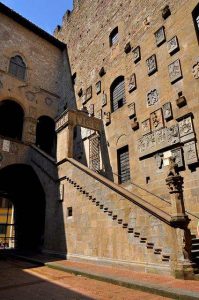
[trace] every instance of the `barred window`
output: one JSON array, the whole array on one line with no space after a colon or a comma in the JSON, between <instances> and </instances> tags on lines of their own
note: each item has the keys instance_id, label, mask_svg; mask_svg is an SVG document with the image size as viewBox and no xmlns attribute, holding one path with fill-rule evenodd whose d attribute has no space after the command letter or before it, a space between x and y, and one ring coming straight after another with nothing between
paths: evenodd
<instances>
[{"instance_id":1,"label":"barred window","mask_svg":"<svg viewBox=\"0 0 199 300\"><path fill-rule=\"evenodd\" d=\"M109 39L110 47L111 47L118 43L119 39L119 35L118 28L117 26L116 28L114 28L112 32L110 34Z\"/></svg>"},{"instance_id":2,"label":"barred window","mask_svg":"<svg viewBox=\"0 0 199 300\"><path fill-rule=\"evenodd\" d=\"M130 172L129 155L129 151L128 146L126 146L121 148L117 150L118 161L118 165L119 179L119 183L124 183L130 180Z\"/></svg>"},{"instance_id":3,"label":"barred window","mask_svg":"<svg viewBox=\"0 0 199 300\"><path fill-rule=\"evenodd\" d=\"M110 90L111 98L111 102L112 112L116 111L116 110L124 105L126 101L125 96L125 83L124 76L119 76L121 77L116 78L112 84Z\"/></svg>"},{"instance_id":4,"label":"barred window","mask_svg":"<svg viewBox=\"0 0 199 300\"><path fill-rule=\"evenodd\" d=\"M17 56L11 58L10 60L9 69L9 73L21 80L25 80L26 72L26 66L23 60L20 56L17 55Z\"/></svg>"},{"instance_id":5,"label":"barred window","mask_svg":"<svg viewBox=\"0 0 199 300\"><path fill-rule=\"evenodd\" d=\"M192 14L192 15L195 28L197 37L198 39L198 43L199 41L199 2L193 11Z\"/></svg>"}]
</instances>

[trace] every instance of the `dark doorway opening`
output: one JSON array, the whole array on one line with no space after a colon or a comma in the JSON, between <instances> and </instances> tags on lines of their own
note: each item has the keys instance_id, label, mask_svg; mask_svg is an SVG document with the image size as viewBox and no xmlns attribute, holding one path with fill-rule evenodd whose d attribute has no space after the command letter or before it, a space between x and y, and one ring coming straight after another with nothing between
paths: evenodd
<instances>
[{"instance_id":1,"label":"dark doorway opening","mask_svg":"<svg viewBox=\"0 0 199 300\"><path fill-rule=\"evenodd\" d=\"M43 243L44 232L45 218L45 195L43 189L39 180L36 174L33 169L29 166L25 165L11 165L2 169L0 172L0 187L1 195L12 201L14 208L14 213L15 249L23 251L37 251L41 250Z\"/></svg>"},{"instance_id":2,"label":"dark doorway opening","mask_svg":"<svg viewBox=\"0 0 199 300\"><path fill-rule=\"evenodd\" d=\"M0 135L7 137L13 138L14 139L21 140L22 136L23 126L23 122L24 114L23 110L19 104L18 105L15 101L9 100L4 100L0 102Z\"/></svg>"},{"instance_id":3,"label":"dark doorway opening","mask_svg":"<svg viewBox=\"0 0 199 300\"><path fill-rule=\"evenodd\" d=\"M49 154L50 155L55 156L56 143L55 124L54 120L47 116L42 116L38 119L37 123L36 136L36 146L37 146L42 150Z\"/></svg>"}]
</instances>

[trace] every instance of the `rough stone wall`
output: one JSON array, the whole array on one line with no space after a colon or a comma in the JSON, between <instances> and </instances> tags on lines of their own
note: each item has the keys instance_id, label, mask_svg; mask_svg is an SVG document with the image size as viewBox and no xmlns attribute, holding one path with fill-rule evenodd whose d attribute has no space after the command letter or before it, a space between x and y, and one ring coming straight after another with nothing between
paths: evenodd
<instances>
[{"instance_id":1,"label":"rough stone wall","mask_svg":"<svg viewBox=\"0 0 199 300\"><path fill-rule=\"evenodd\" d=\"M111 111L110 98L110 87L115 78L121 75L125 76L126 101L125 105L111 114L111 124L105 127L105 132L108 143L109 158L113 173L118 173L117 162L117 149L125 145L129 145L131 181L147 189L164 198L169 198L168 191L165 184L166 170L162 165L163 161L154 155L158 153L164 154L168 150L175 150L180 146L183 152L184 160L181 170L181 174L184 178L184 185L185 205L188 210L198 216L199 198L199 174L196 156L195 163L190 165L186 155L188 152L185 144L191 140L189 136L176 142L174 134L165 145L164 135L162 139L164 143L159 146L155 145L149 155L139 160L138 141L144 135L142 122L150 118L153 123L153 113L164 106L167 102L171 102L173 117L169 120L164 120L164 128L169 128L175 124L180 125L178 118L182 117L183 122L189 123L185 116L189 113L193 112L193 125L195 133L192 137L193 141L197 138L199 113L198 100L199 88L198 79L194 78L192 71L193 66L197 63L198 55L198 43L192 17L192 12L198 2L194 0L168 1L157 0L149 1L97 1L85 0L83 1L75 1L75 8L71 13L67 12L64 17L61 29L55 31L56 37L67 44L72 74L76 73L75 87L76 101L75 105L80 109L87 88L92 85L92 98L84 104L89 110L90 104L94 104L94 114L98 117L101 109L103 114ZM182 74L178 74L178 78L173 83L173 77L169 77L168 66L179 59L180 61ZM134 63L132 50L127 55L124 51L125 46L129 41L133 50L139 45L141 50L141 61ZM112 48L109 44L109 34L117 25L119 30L119 43ZM146 60L154 54L156 55L157 65L157 70L149 76ZM157 47L154 33L164 25L166 41ZM170 55L168 51L168 41L177 36L180 49ZM129 107L130 103L135 103L135 115L140 127L134 131L131 126L137 121L129 118ZM160 98L155 102L149 94L149 100L155 103L147 105L147 94L156 89ZM135 73L136 79L136 89L129 94L130 76ZM172 14L167 18L163 19L162 10L167 4ZM180 98L179 103L182 99L180 92L186 99L186 104L180 108L175 101ZM102 97L103 91L107 96L107 105L102 107ZM97 81L101 81L101 93L96 94L96 85ZM192 230L195 234L197 220L192 216ZM153 145L153 135L148 142L144 139L145 147ZM103 77L99 77L99 71L103 66L106 73ZM135 187L128 182L125 187L131 190ZM83 96L79 97L78 93L82 87ZM175 69L179 67L173 65L169 68ZM115 183L119 179L114 175ZM194 145L186 145L193 149ZM146 177L150 177L147 185Z\"/></svg>"}]
</instances>

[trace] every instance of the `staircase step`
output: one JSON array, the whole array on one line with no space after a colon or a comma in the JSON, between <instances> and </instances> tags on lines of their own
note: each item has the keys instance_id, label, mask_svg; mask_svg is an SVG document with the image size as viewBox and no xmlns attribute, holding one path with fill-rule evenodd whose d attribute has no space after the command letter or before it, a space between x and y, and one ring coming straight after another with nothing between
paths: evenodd
<instances>
[{"instance_id":1,"label":"staircase step","mask_svg":"<svg viewBox=\"0 0 199 300\"><path fill-rule=\"evenodd\" d=\"M148 242L147 245L148 250L149 249L153 249L154 245L154 243L152 243Z\"/></svg>"},{"instance_id":2,"label":"staircase step","mask_svg":"<svg viewBox=\"0 0 199 300\"><path fill-rule=\"evenodd\" d=\"M141 238L140 241L140 243L146 243L147 239L148 238Z\"/></svg>"},{"instance_id":3,"label":"staircase step","mask_svg":"<svg viewBox=\"0 0 199 300\"><path fill-rule=\"evenodd\" d=\"M122 221L122 219L118 219L118 224L122 224L123 219Z\"/></svg>"},{"instance_id":4,"label":"staircase step","mask_svg":"<svg viewBox=\"0 0 199 300\"><path fill-rule=\"evenodd\" d=\"M103 209L104 205L102 203L100 206L100 209Z\"/></svg>"},{"instance_id":5,"label":"staircase step","mask_svg":"<svg viewBox=\"0 0 199 300\"><path fill-rule=\"evenodd\" d=\"M140 235L140 233L139 232L135 232L134 235L134 237L139 237Z\"/></svg>"},{"instance_id":6,"label":"staircase step","mask_svg":"<svg viewBox=\"0 0 199 300\"><path fill-rule=\"evenodd\" d=\"M157 248L155 249L154 250L154 254L161 254L162 250L163 249Z\"/></svg>"},{"instance_id":7,"label":"staircase step","mask_svg":"<svg viewBox=\"0 0 199 300\"><path fill-rule=\"evenodd\" d=\"M113 211L112 213L112 211L108 211L108 216L112 216Z\"/></svg>"},{"instance_id":8,"label":"staircase step","mask_svg":"<svg viewBox=\"0 0 199 300\"><path fill-rule=\"evenodd\" d=\"M117 215L113 215L112 219L115 220L117 219Z\"/></svg>"},{"instance_id":9,"label":"staircase step","mask_svg":"<svg viewBox=\"0 0 199 300\"><path fill-rule=\"evenodd\" d=\"M166 261L165 262L170 260L170 255L164 255L163 253L162 257L162 261Z\"/></svg>"},{"instance_id":10,"label":"staircase step","mask_svg":"<svg viewBox=\"0 0 199 300\"><path fill-rule=\"evenodd\" d=\"M96 206L99 206L100 202L98 201L96 201Z\"/></svg>"},{"instance_id":11,"label":"staircase step","mask_svg":"<svg viewBox=\"0 0 199 300\"><path fill-rule=\"evenodd\" d=\"M89 199L90 200L92 200L92 196L90 194Z\"/></svg>"},{"instance_id":12,"label":"staircase step","mask_svg":"<svg viewBox=\"0 0 199 300\"><path fill-rule=\"evenodd\" d=\"M96 202L96 198L92 198L92 201L93 203Z\"/></svg>"},{"instance_id":13,"label":"staircase step","mask_svg":"<svg viewBox=\"0 0 199 300\"><path fill-rule=\"evenodd\" d=\"M134 232L134 228L128 228L128 233L133 233Z\"/></svg>"},{"instance_id":14,"label":"staircase step","mask_svg":"<svg viewBox=\"0 0 199 300\"><path fill-rule=\"evenodd\" d=\"M104 209L104 212L108 212L108 208L106 206Z\"/></svg>"},{"instance_id":15,"label":"staircase step","mask_svg":"<svg viewBox=\"0 0 199 300\"><path fill-rule=\"evenodd\" d=\"M123 228L128 228L128 223L123 223Z\"/></svg>"}]
</instances>

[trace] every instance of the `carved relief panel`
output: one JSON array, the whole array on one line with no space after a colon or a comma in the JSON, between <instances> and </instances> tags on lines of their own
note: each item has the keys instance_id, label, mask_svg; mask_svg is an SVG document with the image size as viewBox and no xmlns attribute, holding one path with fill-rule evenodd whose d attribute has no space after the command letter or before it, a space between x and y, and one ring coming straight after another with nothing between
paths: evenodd
<instances>
[{"instance_id":1,"label":"carved relief panel","mask_svg":"<svg viewBox=\"0 0 199 300\"><path fill-rule=\"evenodd\" d=\"M86 91L86 101L90 100L92 97L92 86L91 86L87 88Z\"/></svg>"},{"instance_id":2,"label":"carved relief panel","mask_svg":"<svg viewBox=\"0 0 199 300\"><path fill-rule=\"evenodd\" d=\"M185 160L187 165L190 165L198 162L198 157L196 147L195 141L193 141L186 143L184 146Z\"/></svg>"},{"instance_id":3,"label":"carved relief panel","mask_svg":"<svg viewBox=\"0 0 199 300\"><path fill-rule=\"evenodd\" d=\"M171 151L172 155L175 159L175 163L177 164L179 168L183 167L184 165L182 150L181 148L177 148L172 150Z\"/></svg>"},{"instance_id":4,"label":"carved relief panel","mask_svg":"<svg viewBox=\"0 0 199 300\"><path fill-rule=\"evenodd\" d=\"M165 31L164 27L163 26L160 28L154 33L156 41L156 45L159 46L163 44L166 40Z\"/></svg>"},{"instance_id":5,"label":"carved relief panel","mask_svg":"<svg viewBox=\"0 0 199 300\"><path fill-rule=\"evenodd\" d=\"M140 62L141 56L140 46L138 46L132 50L134 63L137 63L139 60Z\"/></svg>"},{"instance_id":6,"label":"carved relief panel","mask_svg":"<svg viewBox=\"0 0 199 300\"><path fill-rule=\"evenodd\" d=\"M135 90L136 88L136 77L135 73L133 73L130 78L128 87L128 91L131 92Z\"/></svg>"},{"instance_id":7,"label":"carved relief panel","mask_svg":"<svg viewBox=\"0 0 199 300\"><path fill-rule=\"evenodd\" d=\"M102 93L101 92L101 81L98 81L96 84L96 94Z\"/></svg>"},{"instance_id":8,"label":"carved relief panel","mask_svg":"<svg viewBox=\"0 0 199 300\"><path fill-rule=\"evenodd\" d=\"M168 66L170 81L172 83L174 83L182 78L182 74L180 61L179 59L175 61Z\"/></svg>"},{"instance_id":9,"label":"carved relief panel","mask_svg":"<svg viewBox=\"0 0 199 300\"><path fill-rule=\"evenodd\" d=\"M177 124L172 126L168 128L167 129L167 137L168 145L172 145L180 142L179 131L178 125Z\"/></svg>"},{"instance_id":10,"label":"carved relief panel","mask_svg":"<svg viewBox=\"0 0 199 300\"><path fill-rule=\"evenodd\" d=\"M168 121L172 119L173 117L171 104L172 103L168 102L164 104L162 108L163 110L163 115L165 120Z\"/></svg>"},{"instance_id":11,"label":"carved relief panel","mask_svg":"<svg viewBox=\"0 0 199 300\"><path fill-rule=\"evenodd\" d=\"M148 71L148 75L151 75L157 71L157 66L156 55L154 54L146 60Z\"/></svg>"},{"instance_id":12,"label":"carved relief panel","mask_svg":"<svg viewBox=\"0 0 199 300\"><path fill-rule=\"evenodd\" d=\"M193 75L195 79L199 79L199 58L198 61L193 67L192 70Z\"/></svg>"},{"instance_id":13,"label":"carved relief panel","mask_svg":"<svg viewBox=\"0 0 199 300\"><path fill-rule=\"evenodd\" d=\"M144 135L150 133L151 131L151 126L150 119L147 119L141 123L142 134Z\"/></svg>"},{"instance_id":14,"label":"carved relief panel","mask_svg":"<svg viewBox=\"0 0 199 300\"><path fill-rule=\"evenodd\" d=\"M128 114L129 118L132 118L136 116L135 105L135 103L133 102L129 104L128 107Z\"/></svg>"},{"instance_id":15,"label":"carved relief panel","mask_svg":"<svg viewBox=\"0 0 199 300\"><path fill-rule=\"evenodd\" d=\"M177 36L174 36L173 38L168 41L167 45L169 54L171 55L175 53L179 50L179 45L178 41Z\"/></svg>"},{"instance_id":16,"label":"carved relief panel","mask_svg":"<svg viewBox=\"0 0 199 300\"><path fill-rule=\"evenodd\" d=\"M163 127L164 127L163 117L162 113L162 109L159 109L157 110L152 113L151 114L151 118L150 116L151 122L152 131L157 130Z\"/></svg>"},{"instance_id":17,"label":"carved relief panel","mask_svg":"<svg viewBox=\"0 0 199 300\"><path fill-rule=\"evenodd\" d=\"M194 132L193 129L192 118L193 117L189 116L184 118L180 121L179 122L179 129L180 137L182 137L190 134Z\"/></svg>"},{"instance_id":18,"label":"carved relief panel","mask_svg":"<svg viewBox=\"0 0 199 300\"><path fill-rule=\"evenodd\" d=\"M102 106L108 105L107 104L107 96L103 91L102 100Z\"/></svg>"},{"instance_id":19,"label":"carved relief panel","mask_svg":"<svg viewBox=\"0 0 199 300\"><path fill-rule=\"evenodd\" d=\"M147 95L147 105L150 106L154 105L157 101L158 103L159 98L159 94L157 90L155 89L153 90L151 90Z\"/></svg>"}]
</instances>

